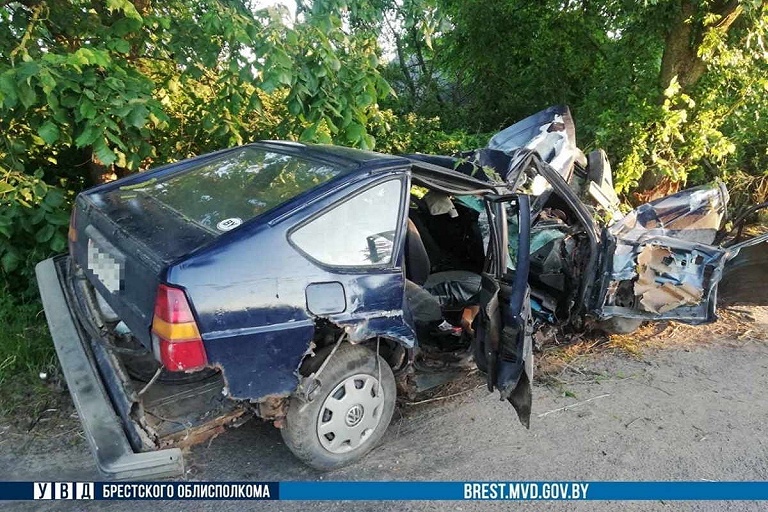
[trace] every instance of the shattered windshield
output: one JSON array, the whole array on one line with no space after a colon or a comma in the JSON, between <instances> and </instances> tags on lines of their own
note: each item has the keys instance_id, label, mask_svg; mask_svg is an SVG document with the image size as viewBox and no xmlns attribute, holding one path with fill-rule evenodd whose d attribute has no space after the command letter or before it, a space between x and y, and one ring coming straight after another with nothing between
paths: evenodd
<instances>
[{"instance_id":1,"label":"shattered windshield","mask_svg":"<svg viewBox=\"0 0 768 512\"><path fill-rule=\"evenodd\" d=\"M148 196L174 210L187 219L219 233L235 228L244 222L273 208L349 170L344 167L251 147L245 147L224 154L212 160L208 160L190 169L159 179L154 178L137 186L123 187L116 191L122 200L136 194Z\"/></svg>"}]
</instances>

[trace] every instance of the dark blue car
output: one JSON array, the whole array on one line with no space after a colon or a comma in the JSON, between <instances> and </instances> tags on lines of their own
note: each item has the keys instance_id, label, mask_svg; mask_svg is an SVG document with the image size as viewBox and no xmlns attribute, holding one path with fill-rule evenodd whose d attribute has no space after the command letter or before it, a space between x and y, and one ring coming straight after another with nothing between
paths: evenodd
<instances>
[{"instance_id":1,"label":"dark blue car","mask_svg":"<svg viewBox=\"0 0 768 512\"><path fill-rule=\"evenodd\" d=\"M340 147L266 141L230 149L180 162L88 190L77 197L69 231L69 254L42 262L36 269L46 314L65 376L99 466L106 475L122 479L176 475L184 469L180 448L208 439L254 415L275 422L291 452L315 468L330 469L355 460L376 446L390 422L398 392L406 397L443 383L475 365L486 373L489 390L498 389L527 427L530 419L534 333L601 327L628 330L647 319L671 318L692 323L714 320L714 298L723 263L739 249L718 245L728 194L718 185L682 192L621 216L604 153L583 154L576 148L568 108L553 107L497 134L486 148L453 157L418 155L396 157Z\"/></svg>"}]
</instances>

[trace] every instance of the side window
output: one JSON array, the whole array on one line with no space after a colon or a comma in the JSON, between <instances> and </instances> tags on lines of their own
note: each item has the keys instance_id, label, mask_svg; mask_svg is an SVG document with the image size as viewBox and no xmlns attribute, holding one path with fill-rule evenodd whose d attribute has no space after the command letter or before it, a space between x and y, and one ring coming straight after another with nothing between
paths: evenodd
<instances>
[{"instance_id":1,"label":"side window","mask_svg":"<svg viewBox=\"0 0 768 512\"><path fill-rule=\"evenodd\" d=\"M326 265L351 267L352 266L379 266L391 263L394 246L394 241L400 210L402 181L398 179L379 184L356 195L295 230L290 235L290 239L293 244L312 258Z\"/></svg>"}]
</instances>

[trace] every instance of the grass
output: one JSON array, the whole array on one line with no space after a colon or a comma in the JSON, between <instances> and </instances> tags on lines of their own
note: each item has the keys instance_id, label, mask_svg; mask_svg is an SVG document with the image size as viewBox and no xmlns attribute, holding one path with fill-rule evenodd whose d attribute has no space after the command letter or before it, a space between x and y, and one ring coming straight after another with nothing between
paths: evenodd
<instances>
[{"instance_id":1,"label":"grass","mask_svg":"<svg viewBox=\"0 0 768 512\"><path fill-rule=\"evenodd\" d=\"M633 333L607 335L596 332L575 336L573 340L544 346L537 356L535 376L539 382L553 387L567 396L569 381L564 380L565 375L578 375L579 379L597 383L606 380L630 378L632 376L600 374L582 366L592 357L605 353L618 354L642 360L648 353L664 349L690 350L714 344L739 347L749 343L764 343L768 336L768 324L765 320L768 316L768 308L756 307L747 308L721 307L718 312L719 319L716 323L694 326L671 322L649 322ZM760 314L761 309L765 311L765 318L757 319L754 315Z\"/></svg>"},{"instance_id":2,"label":"grass","mask_svg":"<svg viewBox=\"0 0 768 512\"><path fill-rule=\"evenodd\" d=\"M50 389L40 377L40 373L46 373L48 382L57 380L58 369L55 351L49 333L42 307L38 302L19 303L4 293L0 298L0 415L8 416L13 415L22 408L33 411L50 399Z\"/></svg>"}]
</instances>

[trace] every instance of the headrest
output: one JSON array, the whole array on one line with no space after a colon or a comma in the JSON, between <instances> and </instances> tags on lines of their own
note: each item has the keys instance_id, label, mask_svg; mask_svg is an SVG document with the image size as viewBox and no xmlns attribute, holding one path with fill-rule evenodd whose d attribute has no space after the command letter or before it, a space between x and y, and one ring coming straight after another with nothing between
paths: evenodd
<instances>
[{"instance_id":1,"label":"headrest","mask_svg":"<svg viewBox=\"0 0 768 512\"><path fill-rule=\"evenodd\" d=\"M448 195L441 192L434 191L430 191L422 197L427 206L431 215L436 215L449 214L451 218L458 217L458 213L453 203Z\"/></svg>"}]
</instances>

